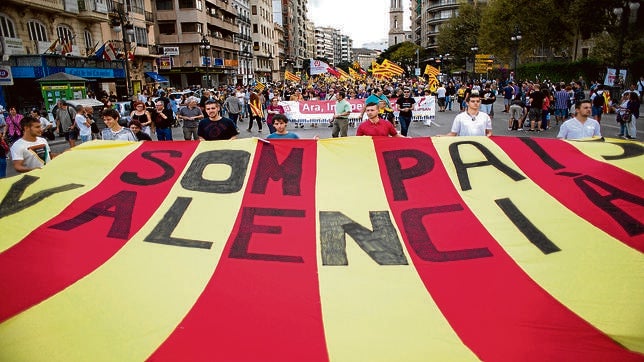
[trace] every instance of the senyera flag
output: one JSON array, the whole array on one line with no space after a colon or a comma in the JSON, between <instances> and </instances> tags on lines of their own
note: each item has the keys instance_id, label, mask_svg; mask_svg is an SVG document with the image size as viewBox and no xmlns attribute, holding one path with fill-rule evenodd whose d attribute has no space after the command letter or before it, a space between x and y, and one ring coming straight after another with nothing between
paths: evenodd
<instances>
[{"instance_id":1,"label":"senyera flag","mask_svg":"<svg viewBox=\"0 0 644 362\"><path fill-rule=\"evenodd\" d=\"M510 137L424 138L405 139L355 137L338 139L261 141L257 139L209 142L87 142L58 157L43 169L0 181L0 361L65 360L366 361L643 361L644 345L643 307L644 243L644 147L639 143L616 140L585 142Z\"/></svg>"}]
</instances>

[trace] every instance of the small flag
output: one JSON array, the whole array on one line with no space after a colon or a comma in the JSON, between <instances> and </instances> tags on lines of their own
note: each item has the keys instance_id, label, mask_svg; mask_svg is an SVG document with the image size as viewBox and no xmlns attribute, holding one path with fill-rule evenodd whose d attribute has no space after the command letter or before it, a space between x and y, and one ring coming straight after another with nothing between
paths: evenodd
<instances>
[{"instance_id":1,"label":"small flag","mask_svg":"<svg viewBox=\"0 0 644 362\"><path fill-rule=\"evenodd\" d=\"M58 44L59 40L60 39L56 39L49 47L46 52L55 53L57 44Z\"/></svg>"},{"instance_id":2,"label":"small flag","mask_svg":"<svg viewBox=\"0 0 644 362\"><path fill-rule=\"evenodd\" d=\"M426 67L424 73L426 75L431 75L435 76L439 74L440 73L438 69L430 65L426 65Z\"/></svg>"},{"instance_id":3,"label":"small flag","mask_svg":"<svg viewBox=\"0 0 644 362\"><path fill-rule=\"evenodd\" d=\"M111 41L108 41L104 47L103 58L106 60L110 61L115 60L117 59L116 50L114 46Z\"/></svg>"},{"instance_id":4,"label":"small flag","mask_svg":"<svg viewBox=\"0 0 644 362\"><path fill-rule=\"evenodd\" d=\"M128 61L134 61L135 57L135 53L137 46L138 45L136 45L129 50L127 54L129 55L127 57Z\"/></svg>"},{"instance_id":5,"label":"small flag","mask_svg":"<svg viewBox=\"0 0 644 362\"><path fill-rule=\"evenodd\" d=\"M360 64L357 60L352 63L352 68L356 70L361 69L361 65Z\"/></svg>"},{"instance_id":6,"label":"small flag","mask_svg":"<svg viewBox=\"0 0 644 362\"><path fill-rule=\"evenodd\" d=\"M300 82L301 80L301 78L287 70L286 69L284 76L286 80L288 80L296 82Z\"/></svg>"},{"instance_id":7,"label":"small flag","mask_svg":"<svg viewBox=\"0 0 644 362\"><path fill-rule=\"evenodd\" d=\"M400 75L404 74L404 69L397 64L388 60L389 59L385 59L382 63L381 66L390 71L392 74L396 75Z\"/></svg>"},{"instance_id":8,"label":"small flag","mask_svg":"<svg viewBox=\"0 0 644 362\"><path fill-rule=\"evenodd\" d=\"M255 86L255 87L257 91L257 92L261 92L267 87L264 84L258 81Z\"/></svg>"}]
</instances>

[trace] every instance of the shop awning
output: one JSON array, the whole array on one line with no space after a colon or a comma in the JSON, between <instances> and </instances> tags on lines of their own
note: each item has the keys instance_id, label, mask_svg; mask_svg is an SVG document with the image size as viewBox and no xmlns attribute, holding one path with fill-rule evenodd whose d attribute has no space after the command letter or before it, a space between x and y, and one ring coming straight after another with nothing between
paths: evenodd
<instances>
[{"instance_id":1,"label":"shop awning","mask_svg":"<svg viewBox=\"0 0 644 362\"><path fill-rule=\"evenodd\" d=\"M145 75L153 80L158 83L169 83L169 80L156 72L145 72Z\"/></svg>"}]
</instances>

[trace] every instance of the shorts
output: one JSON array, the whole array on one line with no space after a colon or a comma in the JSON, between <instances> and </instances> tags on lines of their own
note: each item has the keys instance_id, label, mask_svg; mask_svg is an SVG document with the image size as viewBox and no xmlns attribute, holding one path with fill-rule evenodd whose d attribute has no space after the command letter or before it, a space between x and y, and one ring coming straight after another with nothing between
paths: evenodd
<instances>
[{"instance_id":1,"label":"shorts","mask_svg":"<svg viewBox=\"0 0 644 362\"><path fill-rule=\"evenodd\" d=\"M508 106L511 105L512 99L504 98L504 105Z\"/></svg>"},{"instance_id":2,"label":"shorts","mask_svg":"<svg viewBox=\"0 0 644 362\"><path fill-rule=\"evenodd\" d=\"M595 107L597 106L592 106L592 116L601 116L603 112L603 106Z\"/></svg>"},{"instance_id":3,"label":"shorts","mask_svg":"<svg viewBox=\"0 0 644 362\"><path fill-rule=\"evenodd\" d=\"M568 110L566 109L555 109L554 112L555 117L566 117L568 112Z\"/></svg>"},{"instance_id":4,"label":"shorts","mask_svg":"<svg viewBox=\"0 0 644 362\"><path fill-rule=\"evenodd\" d=\"M72 140L76 140L78 136L76 130L71 130L63 133L64 137L66 141Z\"/></svg>"},{"instance_id":5,"label":"shorts","mask_svg":"<svg viewBox=\"0 0 644 362\"><path fill-rule=\"evenodd\" d=\"M446 103L446 100L443 96L442 98L438 98L438 104L440 107L444 107Z\"/></svg>"},{"instance_id":6,"label":"shorts","mask_svg":"<svg viewBox=\"0 0 644 362\"><path fill-rule=\"evenodd\" d=\"M533 107L532 107L529 112L528 115L528 120L533 121L540 122L542 119L542 110L540 109L536 109Z\"/></svg>"},{"instance_id":7,"label":"shorts","mask_svg":"<svg viewBox=\"0 0 644 362\"><path fill-rule=\"evenodd\" d=\"M510 118L515 120L519 120L522 118L523 114L523 110L521 106L517 105L511 105L509 109L509 114Z\"/></svg>"}]
</instances>

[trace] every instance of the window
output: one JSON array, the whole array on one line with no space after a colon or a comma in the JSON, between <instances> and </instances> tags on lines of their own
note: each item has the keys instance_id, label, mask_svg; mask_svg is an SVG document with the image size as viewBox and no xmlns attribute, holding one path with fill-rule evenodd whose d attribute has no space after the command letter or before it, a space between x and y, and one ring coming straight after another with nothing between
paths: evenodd
<instances>
[{"instance_id":1,"label":"window","mask_svg":"<svg viewBox=\"0 0 644 362\"><path fill-rule=\"evenodd\" d=\"M90 50L95 48L95 45L93 44L93 40L91 32L87 30L84 30L83 34L84 38L85 46L86 49Z\"/></svg>"},{"instance_id":2,"label":"window","mask_svg":"<svg viewBox=\"0 0 644 362\"><path fill-rule=\"evenodd\" d=\"M48 38L45 26L41 23L37 21L33 20L32 20L28 22L28 28L29 36L30 40L39 41L48 41Z\"/></svg>"},{"instance_id":3,"label":"window","mask_svg":"<svg viewBox=\"0 0 644 362\"><path fill-rule=\"evenodd\" d=\"M173 1L171 0L157 0L156 3L156 9L159 10L173 10Z\"/></svg>"},{"instance_id":4,"label":"window","mask_svg":"<svg viewBox=\"0 0 644 362\"><path fill-rule=\"evenodd\" d=\"M0 36L12 38L16 37L14 24L13 24L12 20L3 14L0 14Z\"/></svg>"},{"instance_id":5,"label":"window","mask_svg":"<svg viewBox=\"0 0 644 362\"><path fill-rule=\"evenodd\" d=\"M147 46L148 44L148 36L146 28L136 27L135 28L135 40L137 44L138 45L143 46Z\"/></svg>"},{"instance_id":6,"label":"window","mask_svg":"<svg viewBox=\"0 0 644 362\"><path fill-rule=\"evenodd\" d=\"M182 9L195 9L196 7L196 1L194 0L179 0L179 8Z\"/></svg>"},{"instance_id":7,"label":"window","mask_svg":"<svg viewBox=\"0 0 644 362\"><path fill-rule=\"evenodd\" d=\"M200 23L181 23L181 31L184 33L191 33L189 32L198 33L202 33L202 24Z\"/></svg>"},{"instance_id":8,"label":"window","mask_svg":"<svg viewBox=\"0 0 644 362\"><path fill-rule=\"evenodd\" d=\"M258 33L258 26L255 22L252 26L253 26L253 33Z\"/></svg>"},{"instance_id":9,"label":"window","mask_svg":"<svg viewBox=\"0 0 644 362\"><path fill-rule=\"evenodd\" d=\"M65 25L61 25L57 27L56 31L58 39L71 41L71 44L76 45L75 34L74 36L73 32L70 27L69 27Z\"/></svg>"},{"instance_id":10,"label":"window","mask_svg":"<svg viewBox=\"0 0 644 362\"><path fill-rule=\"evenodd\" d=\"M252 5L251 9L252 15L257 15L257 7L256 5Z\"/></svg>"},{"instance_id":11,"label":"window","mask_svg":"<svg viewBox=\"0 0 644 362\"><path fill-rule=\"evenodd\" d=\"M171 35L176 33L176 31L175 22L159 22L158 25L160 34Z\"/></svg>"},{"instance_id":12,"label":"window","mask_svg":"<svg viewBox=\"0 0 644 362\"><path fill-rule=\"evenodd\" d=\"M145 10L143 0L129 0L129 10L132 12L140 14L144 14Z\"/></svg>"}]
</instances>

